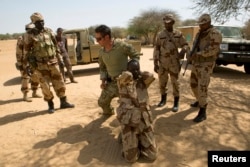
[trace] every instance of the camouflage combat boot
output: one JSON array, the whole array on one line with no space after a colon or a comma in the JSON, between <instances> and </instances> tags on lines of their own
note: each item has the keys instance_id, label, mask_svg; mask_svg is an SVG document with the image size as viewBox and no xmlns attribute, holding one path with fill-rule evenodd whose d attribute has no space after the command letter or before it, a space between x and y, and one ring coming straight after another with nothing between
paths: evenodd
<instances>
[{"instance_id":1,"label":"camouflage combat boot","mask_svg":"<svg viewBox=\"0 0 250 167\"><path fill-rule=\"evenodd\" d=\"M200 108L198 115L192 120L197 123L204 121L202 120L206 120L206 106L204 107L200 107Z\"/></svg>"},{"instance_id":2,"label":"camouflage combat boot","mask_svg":"<svg viewBox=\"0 0 250 167\"><path fill-rule=\"evenodd\" d=\"M75 107L74 104L71 104L67 102L66 97L66 96L62 97L60 99L60 107L61 109L68 108L74 108Z\"/></svg>"},{"instance_id":3,"label":"camouflage combat boot","mask_svg":"<svg viewBox=\"0 0 250 167\"><path fill-rule=\"evenodd\" d=\"M23 101L30 102L32 102L32 99L29 98L27 94L27 93L26 91L23 95Z\"/></svg>"},{"instance_id":4,"label":"camouflage combat boot","mask_svg":"<svg viewBox=\"0 0 250 167\"><path fill-rule=\"evenodd\" d=\"M42 96L38 94L37 95L37 90L33 90L32 97L35 98L42 98Z\"/></svg>"}]
</instances>

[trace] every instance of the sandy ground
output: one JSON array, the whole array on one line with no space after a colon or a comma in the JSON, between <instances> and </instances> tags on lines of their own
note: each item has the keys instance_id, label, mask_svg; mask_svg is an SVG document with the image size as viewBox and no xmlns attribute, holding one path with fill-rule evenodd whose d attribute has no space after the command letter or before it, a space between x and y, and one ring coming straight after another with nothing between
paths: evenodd
<instances>
[{"instance_id":1,"label":"sandy ground","mask_svg":"<svg viewBox=\"0 0 250 167\"><path fill-rule=\"evenodd\" d=\"M100 94L99 82L98 64L85 65L73 67L78 84L67 84L67 89L66 93L69 101L75 104L77 108L69 109L59 110L59 99L55 98L54 102L57 109L54 114L47 114L47 104L41 99L35 99L30 103L22 101L22 94L20 90L20 74L15 68L15 47L16 41L0 41L0 117L0 167L52 167L105 166L125 166L142 167L146 166L169 167L203 167L207 166L207 150L250 150L250 108L249 104L250 94L249 81L250 83L250 77L243 72L243 67L230 66L217 68L217 72L212 75L209 92L208 119L198 124L193 123L192 120L196 115L198 109L189 108L189 104L194 100L190 90L189 83L190 70L187 71L185 76L180 76L181 88L180 108L178 113L171 112L171 108L173 103L172 90L170 87L167 105L161 108L154 107L159 101L158 79L149 87L150 101L154 118L154 125L155 135L159 148L159 154L157 160L151 163L147 162L142 159L132 165L125 162L121 156L121 146L117 141L117 137L119 133L119 124L116 119L115 115L108 118L104 118L99 115L101 111L97 104L97 100ZM142 70L147 70L153 72L153 63L151 59L153 50L152 48L142 48L143 55L141 59ZM117 106L117 98L112 101L114 106ZM38 93L42 94L40 88Z\"/></svg>"}]
</instances>

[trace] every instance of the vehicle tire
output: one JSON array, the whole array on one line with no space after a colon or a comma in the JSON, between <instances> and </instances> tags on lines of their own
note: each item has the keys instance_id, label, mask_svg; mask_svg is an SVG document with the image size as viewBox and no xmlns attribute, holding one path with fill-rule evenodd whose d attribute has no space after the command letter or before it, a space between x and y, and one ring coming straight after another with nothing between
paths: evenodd
<instances>
[{"instance_id":1,"label":"vehicle tire","mask_svg":"<svg viewBox=\"0 0 250 167\"><path fill-rule=\"evenodd\" d=\"M244 70L246 74L250 74L250 63L246 63L245 65L244 63Z\"/></svg>"}]
</instances>

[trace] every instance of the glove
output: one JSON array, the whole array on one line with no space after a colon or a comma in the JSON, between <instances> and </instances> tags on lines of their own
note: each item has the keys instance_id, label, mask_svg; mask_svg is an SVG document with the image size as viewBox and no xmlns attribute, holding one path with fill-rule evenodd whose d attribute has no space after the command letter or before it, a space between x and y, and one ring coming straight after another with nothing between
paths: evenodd
<instances>
[{"instance_id":1,"label":"glove","mask_svg":"<svg viewBox=\"0 0 250 167\"><path fill-rule=\"evenodd\" d=\"M154 72L158 73L159 67L158 65L154 65Z\"/></svg>"},{"instance_id":2,"label":"glove","mask_svg":"<svg viewBox=\"0 0 250 167\"><path fill-rule=\"evenodd\" d=\"M65 65L63 61L61 61L60 60L59 65L60 68L64 68Z\"/></svg>"}]
</instances>

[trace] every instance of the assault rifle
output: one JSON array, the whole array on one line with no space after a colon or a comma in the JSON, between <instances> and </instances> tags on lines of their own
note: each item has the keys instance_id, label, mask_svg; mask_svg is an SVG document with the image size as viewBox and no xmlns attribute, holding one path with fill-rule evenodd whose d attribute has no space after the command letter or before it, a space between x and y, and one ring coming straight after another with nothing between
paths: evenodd
<instances>
[{"instance_id":1,"label":"assault rifle","mask_svg":"<svg viewBox=\"0 0 250 167\"><path fill-rule=\"evenodd\" d=\"M188 59L184 70L183 75L184 76L188 66L190 64L191 58L194 53L197 46L199 42L200 38L201 34L200 36L201 33L199 31L197 35L198 35L198 36L194 42L192 49L189 54L189 59Z\"/></svg>"}]
</instances>

